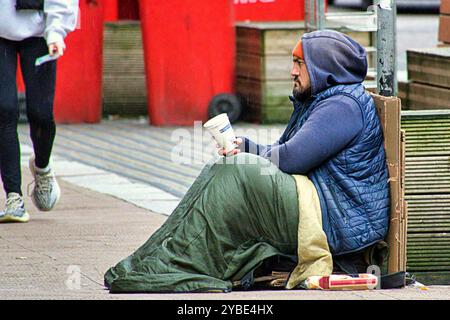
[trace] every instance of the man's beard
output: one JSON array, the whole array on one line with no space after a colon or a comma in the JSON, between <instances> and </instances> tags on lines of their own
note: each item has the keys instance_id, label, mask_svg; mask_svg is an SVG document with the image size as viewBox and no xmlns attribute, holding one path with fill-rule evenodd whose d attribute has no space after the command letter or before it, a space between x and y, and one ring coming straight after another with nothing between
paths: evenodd
<instances>
[{"instance_id":1,"label":"man's beard","mask_svg":"<svg viewBox=\"0 0 450 320\"><path fill-rule=\"evenodd\" d=\"M300 91L300 90L294 87L292 93L295 100L302 102L308 99L311 95L311 88L308 88L308 89L304 91Z\"/></svg>"}]
</instances>

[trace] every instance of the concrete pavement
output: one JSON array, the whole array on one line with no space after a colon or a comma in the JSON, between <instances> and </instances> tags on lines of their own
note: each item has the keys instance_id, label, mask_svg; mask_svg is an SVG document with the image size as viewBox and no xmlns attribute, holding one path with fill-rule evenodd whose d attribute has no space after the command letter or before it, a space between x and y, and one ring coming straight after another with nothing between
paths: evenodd
<instances>
[{"instance_id":1,"label":"concrete pavement","mask_svg":"<svg viewBox=\"0 0 450 320\"><path fill-rule=\"evenodd\" d=\"M26 197L26 204L32 218L28 224L0 224L0 299L103 299L202 300L206 299L217 300L239 299L252 300L277 299L286 300L301 299L316 300L361 299L365 300L428 299L450 299L450 286L431 286L424 290L417 288L409 288L398 290L353 291L343 292L308 291L266 291L234 292L226 294L153 294L111 295L103 286L103 274L111 266L130 254L150 236L165 221L166 216L141 208L112 196L96 192L59 179L62 189L62 198L56 209L47 213L36 211L28 197ZM24 166L23 171L25 186L32 181L28 171ZM0 202L4 202L3 193Z\"/></svg>"}]
</instances>

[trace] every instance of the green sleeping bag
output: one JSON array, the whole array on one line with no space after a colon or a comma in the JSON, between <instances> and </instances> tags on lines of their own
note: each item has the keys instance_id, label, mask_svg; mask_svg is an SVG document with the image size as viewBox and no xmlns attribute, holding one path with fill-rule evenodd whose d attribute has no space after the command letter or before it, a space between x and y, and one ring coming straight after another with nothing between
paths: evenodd
<instances>
[{"instance_id":1,"label":"green sleeping bag","mask_svg":"<svg viewBox=\"0 0 450 320\"><path fill-rule=\"evenodd\" d=\"M220 159L212 165L206 165L178 206L162 226L134 253L108 270L105 276L105 285L114 293L171 292L228 292L232 290L232 282L240 280L259 266L268 258L279 256L296 256L299 213L298 198L295 179L291 176L282 172L268 160L251 154L239 154L235 156Z\"/></svg>"}]
</instances>

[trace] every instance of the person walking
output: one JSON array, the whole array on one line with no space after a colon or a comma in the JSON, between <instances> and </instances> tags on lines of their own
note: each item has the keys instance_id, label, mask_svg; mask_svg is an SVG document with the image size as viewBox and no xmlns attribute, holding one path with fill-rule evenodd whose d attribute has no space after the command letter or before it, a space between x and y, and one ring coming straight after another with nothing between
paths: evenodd
<instances>
[{"instance_id":1,"label":"person walking","mask_svg":"<svg viewBox=\"0 0 450 320\"><path fill-rule=\"evenodd\" d=\"M34 186L30 194L35 205L40 211L49 211L53 209L60 197L60 190L50 163L50 158L56 130L53 114L53 105L55 93L56 71L56 60L50 61L39 66L35 65L36 59L47 54L55 58L62 56L66 47L64 41L67 34L76 28L78 13L78 0L1 0L0 5L0 173L6 195L6 203L5 210L0 213L0 222L28 222L30 218L25 208L21 184L21 171L20 148L17 130L19 114L16 78L18 61L19 59L25 85L27 114L34 153L30 158L29 167L34 179Z\"/></svg>"}]
</instances>

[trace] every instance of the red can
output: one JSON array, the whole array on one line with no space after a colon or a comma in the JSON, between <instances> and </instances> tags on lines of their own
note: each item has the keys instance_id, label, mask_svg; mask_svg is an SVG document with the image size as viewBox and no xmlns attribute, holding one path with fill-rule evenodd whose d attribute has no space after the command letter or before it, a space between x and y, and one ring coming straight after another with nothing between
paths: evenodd
<instances>
[{"instance_id":1,"label":"red can","mask_svg":"<svg viewBox=\"0 0 450 320\"><path fill-rule=\"evenodd\" d=\"M193 121L206 121L208 117L208 105L213 96L220 93L233 93L235 45L234 23L232 19L232 0L198 0L194 1L178 0L167 0L163 1L149 0L140 0L140 11L143 35L147 82L149 116L151 125L193 125Z\"/></svg>"}]
</instances>

